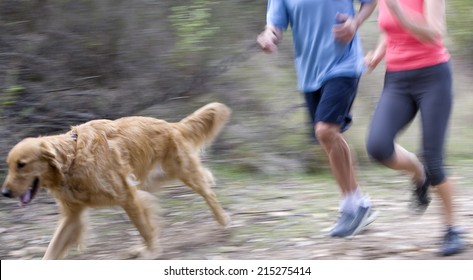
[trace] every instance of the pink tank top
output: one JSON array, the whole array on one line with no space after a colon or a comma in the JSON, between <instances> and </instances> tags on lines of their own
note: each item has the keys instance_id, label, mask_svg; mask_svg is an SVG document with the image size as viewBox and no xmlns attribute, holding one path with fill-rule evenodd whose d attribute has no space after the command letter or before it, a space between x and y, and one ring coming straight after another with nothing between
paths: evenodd
<instances>
[{"instance_id":1,"label":"pink tank top","mask_svg":"<svg viewBox=\"0 0 473 280\"><path fill-rule=\"evenodd\" d=\"M378 24L380 29L386 33L386 51L385 58L387 71L398 71L411 70L431 66L449 61L450 55L445 47L441 36L433 43L423 43L405 30L394 16L390 12L384 0L380 0L379 7ZM419 22L423 22L426 20L424 16L424 0L399 0L399 3L403 9L410 17Z\"/></svg>"}]
</instances>

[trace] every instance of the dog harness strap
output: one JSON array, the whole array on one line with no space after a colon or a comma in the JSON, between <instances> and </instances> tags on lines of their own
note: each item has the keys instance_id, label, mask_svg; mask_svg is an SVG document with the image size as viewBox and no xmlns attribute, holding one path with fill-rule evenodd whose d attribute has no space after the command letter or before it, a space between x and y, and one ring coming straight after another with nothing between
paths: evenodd
<instances>
[{"instance_id":1,"label":"dog harness strap","mask_svg":"<svg viewBox=\"0 0 473 280\"><path fill-rule=\"evenodd\" d=\"M77 142L77 140L78 136L76 132L72 131L70 133L71 138L75 141Z\"/></svg>"}]
</instances>

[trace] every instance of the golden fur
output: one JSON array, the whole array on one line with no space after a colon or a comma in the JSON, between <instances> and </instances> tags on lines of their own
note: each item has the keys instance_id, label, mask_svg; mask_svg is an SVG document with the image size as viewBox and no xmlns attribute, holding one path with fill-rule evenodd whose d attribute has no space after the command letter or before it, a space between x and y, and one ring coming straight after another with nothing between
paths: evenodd
<instances>
[{"instance_id":1,"label":"golden fur","mask_svg":"<svg viewBox=\"0 0 473 280\"><path fill-rule=\"evenodd\" d=\"M231 110L226 105L219 103L210 103L179 122L173 123L149 117L126 117L116 120L95 120L73 127L71 131L65 134L24 139L11 149L7 159L9 172L3 185L2 193L9 197L20 197L20 203L25 204L32 199L40 186L46 188L56 199L61 209L61 220L44 256L44 259L58 259L64 257L71 245L79 243L83 229L84 210L89 207L119 206L123 208L144 239L144 257L153 257L160 253L157 243L157 228L152 216L152 206L149 192L153 192L169 180L179 180L204 197L218 222L225 226L231 221L220 205L211 187L214 183L212 173L201 165L200 150L214 139L223 127L231 114Z\"/></svg>"}]
</instances>

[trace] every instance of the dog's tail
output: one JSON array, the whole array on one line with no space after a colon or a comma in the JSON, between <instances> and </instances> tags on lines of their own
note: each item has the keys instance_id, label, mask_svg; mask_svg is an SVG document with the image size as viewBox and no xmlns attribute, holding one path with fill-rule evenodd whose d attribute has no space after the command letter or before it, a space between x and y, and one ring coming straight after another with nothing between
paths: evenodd
<instances>
[{"instance_id":1,"label":"dog's tail","mask_svg":"<svg viewBox=\"0 0 473 280\"><path fill-rule=\"evenodd\" d=\"M178 130L180 131L182 135L197 147L201 147L212 142L222 129L228 120L232 112L229 107L221 103L213 102L202 107L187 117L181 120L177 125Z\"/></svg>"}]
</instances>

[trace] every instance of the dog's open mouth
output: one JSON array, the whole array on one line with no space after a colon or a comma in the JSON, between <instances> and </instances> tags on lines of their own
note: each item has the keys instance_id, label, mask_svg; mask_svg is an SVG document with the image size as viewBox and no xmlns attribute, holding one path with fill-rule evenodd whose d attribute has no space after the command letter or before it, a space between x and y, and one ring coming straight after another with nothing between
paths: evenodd
<instances>
[{"instance_id":1,"label":"dog's open mouth","mask_svg":"<svg viewBox=\"0 0 473 280\"><path fill-rule=\"evenodd\" d=\"M33 182L29 189L19 197L20 201L20 206L23 206L29 203L35 196L39 188L39 178L36 178Z\"/></svg>"}]
</instances>

